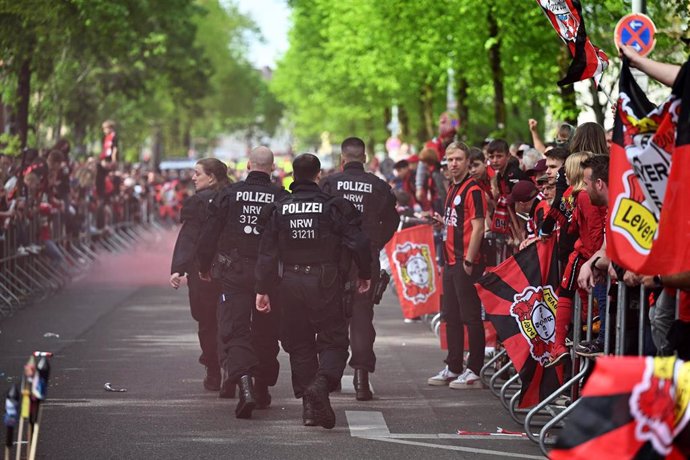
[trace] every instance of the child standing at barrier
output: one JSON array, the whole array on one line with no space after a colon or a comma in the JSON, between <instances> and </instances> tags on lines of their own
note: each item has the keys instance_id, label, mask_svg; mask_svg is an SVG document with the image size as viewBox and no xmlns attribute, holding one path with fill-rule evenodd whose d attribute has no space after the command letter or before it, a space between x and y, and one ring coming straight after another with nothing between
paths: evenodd
<instances>
[{"instance_id":1,"label":"child standing at barrier","mask_svg":"<svg viewBox=\"0 0 690 460\"><path fill-rule=\"evenodd\" d=\"M552 366L558 363L568 354L565 344L565 340L572 317L573 302L577 288L577 279L581 267L603 244L606 207L593 205L587 193L579 193L585 189L582 162L592 157L589 152L579 152L569 156L564 164L569 187L563 197L568 197L567 202L573 211L572 220L568 227L568 231L579 236L569 257L558 291L558 303L556 314L555 344L552 350L551 359L547 366ZM585 305L588 297L585 291L579 290Z\"/></svg>"}]
</instances>

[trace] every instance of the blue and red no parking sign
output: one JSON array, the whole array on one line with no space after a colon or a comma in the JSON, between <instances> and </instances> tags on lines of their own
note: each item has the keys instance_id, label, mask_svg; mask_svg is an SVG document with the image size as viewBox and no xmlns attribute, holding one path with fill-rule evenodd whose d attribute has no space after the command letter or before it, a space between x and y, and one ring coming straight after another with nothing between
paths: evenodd
<instances>
[{"instance_id":1,"label":"blue and red no parking sign","mask_svg":"<svg viewBox=\"0 0 690 460\"><path fill-rule=\"evenodd\" d=\"M640 13L633 13L625 16L620 20L616 26L614 34L614 39L617 46L626 45L633 47L640 55L645 56L652 51L655 45L655 35L656 29L652 20L644 14Z\"/></svg>"}]
</instances>

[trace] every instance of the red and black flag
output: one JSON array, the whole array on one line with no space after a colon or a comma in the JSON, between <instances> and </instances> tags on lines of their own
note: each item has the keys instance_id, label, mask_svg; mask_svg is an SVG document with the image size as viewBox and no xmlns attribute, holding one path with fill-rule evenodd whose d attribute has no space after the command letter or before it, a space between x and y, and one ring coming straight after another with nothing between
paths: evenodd
<instances>
[{"instance_id":1,"label":"red and black flag","mask_svg":"<svg viewBox=\"0 0 690 460\"><path fill-rule=\"evenodd\" d=\"M566 43L573 58L567 74L557 85L563 86L591 78L595 78L595 84L599 85L601 75L608 66L609 62L607 55L601 50L593 45L587 35L580 0L536 0L548 18L561 39Z\"/></svg>"},{"instance_id":2,"label":"red and black flag","mask_svg":"<svg viewBox=\"0 0 690 460\"><path fill-rule=\"evenodd\" d=\"M428 225L418 225L395 233L385 247L403 314L404 318L413 318L428 314L434 314L439 311L440 301L442 291L441 276L436 263L436 255L432 228Z\"/></svg>"},{"instance_id":3,"label":"red and black flag","mask_svg":"<svg viewBox=\"0 0 690 460\"><path fill-rule=\"evenodd\" d=\"M589 460L594 458L637 459L690 459L690 429L688 429L690 393L690 364L673 357L607 357L597 359L594 371L584 387L581 398L572 412L566 419L565 426L549 456L553 460Z\"/></svg>"},{"instance_id":4,"label":"red and black flag","mask_svg":"<svg viewBox=\"0 0 690 460\"><path fill-rule=\"evenodd\" d=\"M549 361L551 348L555 342L555 314L558 301L556 290L559 284L558 263L554 237L531 245L519 252L496 267L489 270L476 284L478 294L482 301L486 312L486 318L491 321L513 364L520 375L522 386L519 407L524 408L533 406L557 389L563 381L563 366L558 366L547 368L542 367Z\"/></svg>"},{"instance_id":5,"label":"red and black flag","mask_svg":"<svg viewBox=\"0 0 690 460\"><path fill-rule=\"evenodd\" d=\"M690 247L687 243L690 233L690 209L687 205L687 197L690 193L690 69L688 62L683 66L675 82L671 95L659 107L650 102L632 76L628 61L624 59L619 85L619 96L610 157L609 204L611 209L607 230L607 250L613 261L636 273L651 274L671 274L690 270Z\"/></svg>"}]
</instances>

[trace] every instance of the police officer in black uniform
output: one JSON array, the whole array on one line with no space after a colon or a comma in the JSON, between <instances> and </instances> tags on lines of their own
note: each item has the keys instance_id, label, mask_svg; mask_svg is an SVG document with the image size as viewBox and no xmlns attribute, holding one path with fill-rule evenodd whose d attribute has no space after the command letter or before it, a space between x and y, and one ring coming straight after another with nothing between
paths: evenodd
<instances>
[{"instance_id":1,"label":"police officer in black uniform","mask_svg":"<svg viewBox=\"0 0 690 460\"><path fill-rule=\"evenodd\" d=\"M221 376L217 348L217 321L216 317L217 301L220 291L220 285L215 282L210 284L202 282L199 277L199 263L196 252L201 229L208 216L209 201L227 182L227 166L215 158L206 158L196 163L193 178L196 189L196 194L184 200L181 212L182 226L177 238L172 259L170 285L177 290L183 277L187 276L191 314L198 323L198 335L202 353L198 361L207 368L203 386L210 391L220 390Z\"/></svg>"},{"instance_id":2,"label":"police officer in black uniform","mask_svg":"<svg viewBox=\"0 0 690 460\"><path fill-rule=\"evenodd\" d=\"M372 285L388 281L379 279L380 267L379 254L382 247L388 242L395 232L400 221L396 208L396 200L388 184L374 175L363 170L366 158L364 141L356 137L350 137L341 144L341 159L343 166L343 172L330 175L322 181L321 186L326 193L347 199L362 213L362 228L371 241L372 271ZM364 401L372 399L372 393L369 384L369 373L373 373L375 369L376 357L373 349L376 333L373 325L374 307L373 293L379 289L372 289L364 294L355 293L349 324L351 356L349 364L354 370L354 385L357 400Z\"/></svg>"},{"instance_id":3,"label":"police officer in black uniform","mask_svg":"<svg viewBox=\"0 0 690 460\"><path fill-rule=\"evenodd\" d=\"M303 399L303 421L306 426L321 426L328 429L335 427L335 415L329 401L329 392L336 388L341 379L348 355L348 339L346 321L343 313L341 280L338 265L342 250L349 250L359 270L358 291L365 292L370 288L371 260L368 237L358 228L357 212L350 202L323 193L316 182L321 168L318 157L307 153L297 156L293 163L295 181L291 186L292 194L277 201L272 208L268 208L266 226L262 236L257 265L256 308L267 313L278 300L282 311L281 324L281 340L283 347L290 355L294 396ZM277 295L269 296L269 289L280 280Z\"/></svg>"},{"instance_id":4,"label":"police officer in black uniform","mask_svg":"<svg viewBox=\"0 0 690 460\"><path fill-rule=\"evenodd\" d=\"M198 251L202 279L209 279L208 272L213 262L213 274L222 281L222 291L219 302L218 319L220 359L223 376L220 393L221 398L233 397L236 383L240 387L239 401L235 411L237 418L250 418L254 408L266 409L272 400L267 387L275 385L279 373L278 352L278 312L262 315L255 314L255 269L260 237L258 228L261 209L288 192L281 187L271 183L270 174L274 168L273 154L267 147L258 147L250 153L248 164L249 174L245 180L228 186L215 197L209 208L210 216L201 236Z\"/></svg>"}]
</instances>

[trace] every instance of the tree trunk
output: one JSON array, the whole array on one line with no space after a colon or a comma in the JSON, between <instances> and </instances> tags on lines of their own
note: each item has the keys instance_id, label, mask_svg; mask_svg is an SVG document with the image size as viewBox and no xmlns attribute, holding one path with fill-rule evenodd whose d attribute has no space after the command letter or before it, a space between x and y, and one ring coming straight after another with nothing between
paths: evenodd
<instances>
[{"instance_id":1,"label":"tree trunk","mask_svg":"<svg viewBox=\"0 0 690 460\"><path fill-rule=\"evenodd\" d=\"M468 127L467 124L469 121L469 107L467 103L468 94L467 93L469 84L467 80L464 76L460 76L456 81L457 95L457 104L459 121L458 134L462 134L466 136Z\"/></svg>"},{"instance_id":2,"label":"tree trunk","mask_svg":"<svg viewBox=\"0 0 690 460\"><path fill-rule=\"evenodd\" d=\"M493 43L488 51L494 91L494 111L496 127L499 131L504 131L506 123L506 113L502 70L501 65L501 57L500 53L501 41L499 37L499 29L495 14L497 10L493 4L489 6L488 17L489 36Z\"/></svg>"},{"instance_id":3,"label":"tree trunk","mask_svg":"<svg viewBox=\"0 0 690 460\"><path fill-rule=\"evenodd\" d=\"M375 134L375 124L373 118L367 118L366 123L367 139L366 146L368 154L367 156L367 160L373 157L375 153L375 147L376 143Z\"/></svg>"},{"instance_id":4,"label":"tree trunk","mask_svg":"<svg viewBox=\"0 0 690 460\"><path fill-rule=\"evenodd\" d=\"M409 134L409 118L408 113L403 105L399 105L399 114L398 112L399 117L400 127L400 138L401 140L405 139L406 135Z\"/></svg>"},{"instance_id":5,"label":"tree trunk","mask_svg":"<svg viewBox=\"0 0 690 460\"><path fill-rule=\"evenodd\" d=\"M576 127L579 110L577 106L576 95L574 85L560 86L561 104L561 113L559 115L562 121L570 124ZM571 57L565 46L558 57L558 63L561 70L561 74L565 75L570 65Z\"/></svg>"},{"instance_id":6,"label":"tree trunk","mask_svg":"<svg viewBox=\"0 0 690 460\"><path fill-rule=\"evenodd\" d=\"M78 119L74 121L72 128L72 134L74 142L74 157L80 157L86 155L87 151L85 143L86 133L86 124L83 119L83 117L79 117ZM100 151L96 153L100 154Z\"/></svg>"},{"instance_id":7,"label":"tree trunk","mask_svg":"<svg viewBox=\"0 0 690 460\"><path fill-rule=\"evenodd\" d=\"M17 96L18 98L16 114L17 114L16 133L19 137L22 148L26 147L28 134L28 123L30 96L31 70L31 51L28 56L23 60L19 69L18 76Z\"/></svg>"},{"instance_id":8,"label":"tree trunk","mask_svg":"<svg viewBox=\"0 0 690 460\"><path fill-rule=\"evenodd\" d=\"M423 135L419 142L424 142L434 137L433 100L433 88L429 83L425 83L422 88L421 101L423 129Z\"/></svg>"},{"instance_id":9,"label":"tree trunk","mask_svg":"<svg viewBox=\"0 0 690 460\"><path fill-rule=\"evenodd\" d=\"M599 97L599 92L596 88L596 86L593 81L590 81L590 91L592 98L592 109L596 117L596 121L600 126L604 127L605 115L605 106L601 104Z\"/></svg>"}]
</instances>

